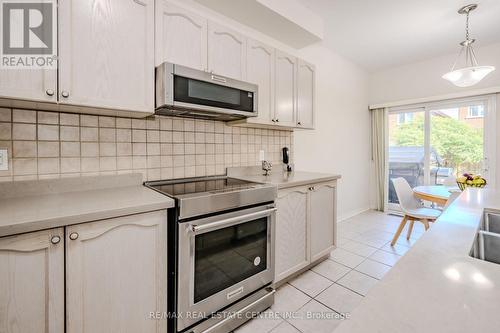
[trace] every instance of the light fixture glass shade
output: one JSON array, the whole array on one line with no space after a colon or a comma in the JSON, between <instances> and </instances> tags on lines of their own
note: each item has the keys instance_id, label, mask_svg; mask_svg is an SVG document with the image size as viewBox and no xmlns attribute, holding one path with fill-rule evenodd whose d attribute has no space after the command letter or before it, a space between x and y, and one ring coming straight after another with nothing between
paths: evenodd
<instances>
[{"instance_id":1,"label":"light fixture glass shade","mask_svg":"<svg viewBox=\"0 0 500 333\"><path fill-rule=\"evenodd\" d=\"M449 72L443 75L442 78L447 80L459 87L469 87L475 85L490 73L495 70L495 66L475 66L463 68Z\"/></svg>"}]
</instances>

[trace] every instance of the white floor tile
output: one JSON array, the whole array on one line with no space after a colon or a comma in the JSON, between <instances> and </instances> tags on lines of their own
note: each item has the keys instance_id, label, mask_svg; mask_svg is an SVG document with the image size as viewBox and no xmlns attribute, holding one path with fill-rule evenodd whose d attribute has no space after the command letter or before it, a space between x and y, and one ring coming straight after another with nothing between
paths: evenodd
<instances>
[{"instance_id":1,"label":"white floor tile","mask_svg":"<svg viewBox=\"0 0 500 333\"><path fill-rule=\"evenodd\" d=\"M360 303L363 298L364 297L338 284L334 284L316 297L316 301L317 300L332 309L339 313L344 314L349 313Z\"/></svg>"},{"instance_id":2,"label":"white floor tile","mask_svg":"<svg viewBox=\"0 0 500 333\"><path fill-rule=\"evenodd\" d=\"M273 312L269 310L260 314L240 327L235 330L234 333L253 333L258 332L267 333L269 332L279 325L285 321L281 318L280 318L278 314L273 313Z\"/></svg>"},{"instance_id":3,"label":"white floor tile","mask_svg":"<svg viewBox=\"0 0 500 333\"><path fill-rule=\"evenodd\" d=\"M341 246L340 247L351 252L360 256L367 257L377 251L377 248L372 247L355 241L351 241Z\"/></svg>"},{"instance_id":4,"label":"white floor tile","mask_svg":"<svg viewBox=\"0 0 500 333\"><path fill-rule=\"evenodd\" d=\"M337 281L337 283L362 295L365 296L368 292L378 281L378 280L362 273L353 270L346 275L344 277Z\"/></svg>"},{"instance_id":5,"label":"white floor tile","mask_svg":"<svg viewBox=\"0 0 500 333\"><path fill-rule=\"evenodd\" d=\"M359 242L373 247L380 248L382 247L389 242L389 240L377 238L378 237L369 236L365 236L361 235L355 239L354 240Z\"/></svg>"},{"instance_id":6,"label":"white floor tile","mask_svg":"<svg viewBox=\"0 0 500 333\"><path fill-rule=\"evenodd\" d=\"M314 300L312 300L301 308L297 313L297 318L293 318L287 321L304 333L331 333L340 323L339 314L320 303Z\"/></svg>"},{"instance_id":7,"label":"white floor tile","mask_svg":"<svg viewBox=\"0 0 500 333\"><path fill-rule=\"evenodd\" d=\"M391 268L391 266L384 264L368 259L367 259L355 268L355 270L375 278L377 279L381 279Z\"/></svg>"},{"instance_id":8,"label":"white floor tile","mask_svg":"<svg viewBox=\"0 0 500 333\"><path fill-rule=\"evenodd\" d=\"M369 257L371 259L387 265L388 265L392 266L402 257L394 253L387 252L382 250L379 250Z\"/></svg>"},{"instance_id":9,"label":"white floor tile","mask_svg":"<svg viewBox=\"0 0 500 333\"><path fill-rule=\"evenodd\" d=\"M337 248L331 252L330 257L333 260L348 267L353 268L360 264L364 259L364 257L355 254L345 250L341 248Z\"/></svg>"},{"instance_id":10,"label":"white floor tile","mask_svg":"<svg viewBox=\"0 0 500 333\"><path fill-rule=\"evenodd\" d=\"M322 262L311 269L313 271L325 277L334 282L341 278L352 269L348 267L329 259Z\"/></svg>"},{"instance_id":11,"label":"white floor tile","mask_svg":"<svg viewBox=\"0 0 500 333\"><path fill-rule=\"evenodd\" d=\"M285 321L271 331L273 333L301 333L300 331L289 323ZM260 331L255 331L255 333L259 332Z\"/></svg>"},{"instance_id":12,"label":"white floor tile","mask_svg":"<svg viewBox=\"0 0 500 333\"><path fill-rule=\"evenodd\" d=\"M312 297L316 296L331 285L333 282L326 278L310 270L303 273L299 276L291 281L289 283L301 291Z\"/></svg>"},{"instance_id":13,"label":"white floor tile","mask_svg":"<svg viewBox=\"0 0 500 333\"><path fill-rule=\"evenodd\" d=\"M397 243L393 246L389 245L391 244L389 243L387 244L381 248L381 250L399 255L401 256L405 254L410 248L404 245L399 244Z\"/></svg>"},{"instance_id":14,"label":"white floor tile","mask_svg":"<svg viewBox=\"0 0 500 333\"><path fill-rule=\"evenodd\" d=\"M288 284L285 284L278 289L275 295L275 301L271 308L271 310L282 314L296 311L312 299L308 296L294 287Z\"/></svg>"}]
</instances>

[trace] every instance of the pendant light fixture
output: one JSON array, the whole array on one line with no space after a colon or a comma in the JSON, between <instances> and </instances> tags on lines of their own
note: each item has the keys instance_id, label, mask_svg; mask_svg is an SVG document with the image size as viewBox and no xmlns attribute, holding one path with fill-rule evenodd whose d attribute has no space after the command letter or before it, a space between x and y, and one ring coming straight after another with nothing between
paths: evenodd
<instances>
[{"instance_id":1,"label":"pendant light fixture","mask_svg":"<svg viewBox=\"0 0 500 333\"><path fill-rule=\"evenodd\" d=\"M441 77L460 87L467 87L475 85L490 73L495 70L495 66L479 66L476 58L472 44L475 42L475 39L471 39L469 35L469 16L470 12L476 9L478 5L476 4L470 4L459 9L457 13L466 15L466 40L460 43L462 47L456 60L450 72L446 73ZM464 55L465 59L465 66L458 69L456 69L457 64Z\"/></svg>"}]
</instances>

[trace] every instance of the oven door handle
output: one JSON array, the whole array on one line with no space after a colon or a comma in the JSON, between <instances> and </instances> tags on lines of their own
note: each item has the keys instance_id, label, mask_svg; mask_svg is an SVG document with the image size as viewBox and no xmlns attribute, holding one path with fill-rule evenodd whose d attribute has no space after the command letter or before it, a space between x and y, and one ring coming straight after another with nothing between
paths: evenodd
<instances>
[{"instance_id":1,"label":"oven door handle","mask_svg":"<svg viewBox=\"0 0 500 333\"><path fill-rule=\"evenodd\" d=\"M243 221L260 218L269 215L277 210L277 208L265 209L267 210L252 213L241 216L234 217L219 221L205 224L201 225L191 224L189 225L188 230L195 234L206 232L219 229L241 223Z\"/></svg>"}]
</instances>

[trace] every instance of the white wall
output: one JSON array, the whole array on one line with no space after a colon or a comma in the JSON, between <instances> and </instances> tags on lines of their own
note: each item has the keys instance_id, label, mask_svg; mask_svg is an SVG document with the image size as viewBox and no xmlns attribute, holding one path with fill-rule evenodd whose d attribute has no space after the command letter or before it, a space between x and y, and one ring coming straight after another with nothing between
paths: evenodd
<instances>
[{"instance_id":1,"label":"white wall","mask_svg":"<svg viewBox=\"0 0 500 333\"><path fill-rule=\"evenodd\" d=\"M459 49L457 44L457 53L450 54L418 63L398 67L374 73L370 75L369 82L369 100L370 104L377 104L404 100L436 96L462 92L468 90L474 90L496 86L500 86L500 43L476 49L476 53L479 64L496 66L497 70L492 73L477 85L467 88L460 88L453 85L440 77L450 70L458 54Z\"/></svg>"},{"instance_id":2,"label":"white wall","mask_svg":"<svg viewBox=\"0 0 500 333\"><path fill-rule=\"evenodd\" d=\"M369 208L370 203L369 192L370 152L370 120L367 105L367 74L364 70L326 48L319 43L301 50L299 56L316 65L316 131L296 131L294 135L294 147L296 158L296 169L302 170L341 174L342 178L339 183L339 194L338 199L339 219L345 219Z\"/></svg>"},{"instance_id":3,"label":"white wall","mask_svg":"<svg viewBox=\"0 0 500 333\"><path fill-rule=\"evenodd\" d=\"M316 121L316 130L310 131L295 131L294 136L294 162L298 170L341 174L343 178L339 181L338 200L339 219L343 219L369 208L369 175L370 155L368 97L367 93L368 75L364 70L338 55L320 43L308 47L300 50L295 50L286 45L250 28L210 10L191 0L176 1L181 5L186 6L206 17L227 25L239 31L248 36L300 57L316 66L317 75L316 88L317 92Z\"/></svg>"}]
</instances>

